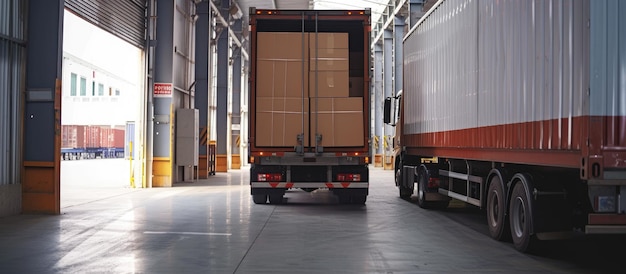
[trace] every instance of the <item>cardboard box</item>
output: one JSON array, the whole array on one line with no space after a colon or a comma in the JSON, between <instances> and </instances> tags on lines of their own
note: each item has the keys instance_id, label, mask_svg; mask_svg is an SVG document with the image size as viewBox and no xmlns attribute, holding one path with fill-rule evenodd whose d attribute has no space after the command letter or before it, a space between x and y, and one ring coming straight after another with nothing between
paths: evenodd
<instances>
[{"instance_id":1,"label":"cardboard box","mask_svg":"<svg viewBox=\"0 0 626 274\"><path fill-rule=\"evenodd\" d=\"M311 56L310 61L310 71L321 70L319 71L328 70L349 70L349 58L348 49L322 48L317 49L317 51L311 46L310 53Z\"/></svg>"},{"instance_id":2,"label":"cardboard box","mask_svg":"<svg viewBox=\"0 0 626 274\"><path fill-rule=\"evenodd\" d=\"M261 97L308 97L308 71L304 72L308 67L308 63L299 61L286 61L260 60L257 63L256 96Z\"/></svg>"},{"instance_id":3,"label":"cardboard box","mask_svg":"<svg viewBox=\"0 0 626 274\"><path fill-rule=\"evenodd\" d=\"M309 33L309 43L311 48L314 48L316 46L319 48L333 48L338 49L340 48L349 49L349 44L348 33Z\"/></svg>"},{"instance_id":4,"label":"cardboard box","mask_svg":"<svg viewBox=\"0 0 626 274\"><path fill-rule=\"evenodd\" d=\"M364 82L364 78L362 77L350 77L349 80L349 97L363 97L365 92Z\"/></svg>"},{"instance_id":5,"label":"cardboard box","mask_svg":"<svg viewBox=\"0 0 626 274\"><path fill-rule=\"evenodd\" d=\"M309 40L307 33L293 32L257 32L257 60L263 60L267 59L274 60L290 60L294 61L299 60L308 60L308 48Z\"/></svg>"},{"instance_id":6,"label":"cardboard box","mask_svg":"<svg viewBox=\"0 0 626 274\"><path fill-rule=\"evenodd\" d=\"M297 144L297 135L304 132L304 145L308 144L309 130L309 98L290 98L284 97L280 98L272 97L257 97L256 100L256 146L279 147L295 147Z\"/></svg>"},{"instance_id":7,"label":"cardboard box","mask_svg":"<svg viewBox=\"0 0 626 274\"><path fill-rule=\"evenodd\" d=\"M365 117L363 117L363 98L358 97L350 98L347 97L343 98L311 98L311 140L315 140L316 130L317 127L317 133L322 135L322 140L320 145L324 147L351 147L364 145L364 129L363 125Z\"/></svg>"},{"instance_id":8,"label":"cardboard box","mask_svg":"<svg viewBox=\"0 0 626 274\"><path fill-rule=\"evenodd\" d=\"M349 97L349 79L347 69L342 71L314 71L310 72L309 81L309 97ZM317 93L316 90L316 78L317 80Z\"/></svg>"}]
</instances>

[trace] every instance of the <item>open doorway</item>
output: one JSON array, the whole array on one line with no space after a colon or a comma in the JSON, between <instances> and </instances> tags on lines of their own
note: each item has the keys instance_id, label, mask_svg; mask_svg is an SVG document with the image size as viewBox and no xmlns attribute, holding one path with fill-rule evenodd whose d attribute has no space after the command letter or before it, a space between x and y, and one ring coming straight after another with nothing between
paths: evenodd
<instances>
[{"instance_id":1,"label":"open doorway","mask_svg":"<svg viewBox=\"0 0 626 274\"><path fill-rule=\"evenodd\" d=\"M140 145L142 137L140 131L144 110L142 77L143 73L142 50L76 16L71 12L65 9L64 20L61 122L61 209L131 191L136 186L135 181L140 181L141 172Z\"/></svg>"}]
</instances>

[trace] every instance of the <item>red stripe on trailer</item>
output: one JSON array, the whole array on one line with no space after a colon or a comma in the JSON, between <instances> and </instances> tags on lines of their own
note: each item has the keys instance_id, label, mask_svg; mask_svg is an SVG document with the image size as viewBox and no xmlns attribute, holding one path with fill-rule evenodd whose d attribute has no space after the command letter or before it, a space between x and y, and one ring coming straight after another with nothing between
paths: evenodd
<instances>
[{"instance_id":1,"label":"red stripe on trailer","mask_svg":"<svg viewBox=\"0 0 626 274\"><path fill-rule=\"evenodd\" d=\"M294 184L295 183L287 183L286 186L286 188L292 188Z\"/></svg>"},{"instance_id":2,"label":"red stripe on trailer","mask_svg":"<svg viewBox=\"0 0 626 274\"><path fill-rule=\"evenodd\" d=\"M275 182L273 183L269 183L269 184L272 188L276 188L277 187L279 183Z\"/></svg>"},{"instance_id":3,"label":"red stripe on trailer","mask_svg":"<svg viewBox=\"0 0 626 274\"><path fill-rule=\"evenodd\" d=\"M342 188L348 188L349 187L351 183L347 182L343 182L340 184L344 187Z\"/></svg>"},{"instance_id":4,"label":"red stripe on trailer","mask_svg":"<svg viewBox=\"0 0 626 274\"><path fill-rule=\"evenodd\" d=\"M328 188L334 188L334 185L331 183L325 183Z\"/></svg>"}]
</instances>

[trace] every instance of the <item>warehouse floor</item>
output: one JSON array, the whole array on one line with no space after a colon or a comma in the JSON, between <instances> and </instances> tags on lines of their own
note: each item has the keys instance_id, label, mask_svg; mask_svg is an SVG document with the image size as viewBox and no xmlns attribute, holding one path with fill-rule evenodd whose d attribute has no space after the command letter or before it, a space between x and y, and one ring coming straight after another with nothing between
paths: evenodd
<instances>
[{"instance_id":1,"label":"warehouse floor","mask_svg":"<svg viewBox=\"0 0 626 274\"><path fill-rule=\"evenodd\" d=\"M208 179L190 183L180 183L171 188L132 189L117 181L106 187L79 190L78 182L64 182L66 190L61 216L25 215L0 218L0 273L303 273L450 273L454 272L535 273L595 273L605 271L605 262L583 262L570 252L570 245L555 247L539 255L522 254L514 250L510 243L497 242L489 238L483 212L457 203L445 211L428 211L398 198L391 171L371 167L371 193L365 206L340 205L330 192L321 190L310 193L298 190L288 191L284 205L255 205L250 199L247 169L220 173ZM76 178L85 184L97 179L93 178Z\"/></svg>"}]
</instances>

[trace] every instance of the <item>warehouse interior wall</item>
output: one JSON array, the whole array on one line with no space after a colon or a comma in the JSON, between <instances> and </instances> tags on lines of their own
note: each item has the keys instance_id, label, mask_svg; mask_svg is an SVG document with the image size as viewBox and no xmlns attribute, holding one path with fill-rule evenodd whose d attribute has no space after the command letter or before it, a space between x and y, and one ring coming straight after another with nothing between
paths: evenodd
<instances>
[{"instance_id":1,"label":"warehouse interior wall","mask_svg":"<svg viewBox=\"0 0 626 274\"><path fill-rule=\"evenodd\" d=\"M26 48L26 15L28 11L26 1L16 0L5 0L0 7L0 41L0 217L17 214L21 211L22 195L21 172L21 144L22 136L20 128L21 114L20 106L21 102L21 95L25 86Z\"/></svg>"}]
</instances>

